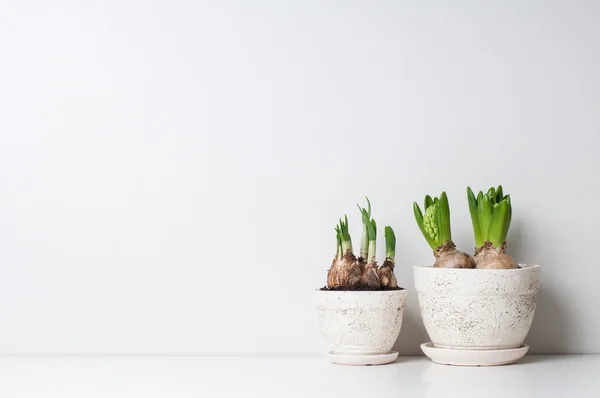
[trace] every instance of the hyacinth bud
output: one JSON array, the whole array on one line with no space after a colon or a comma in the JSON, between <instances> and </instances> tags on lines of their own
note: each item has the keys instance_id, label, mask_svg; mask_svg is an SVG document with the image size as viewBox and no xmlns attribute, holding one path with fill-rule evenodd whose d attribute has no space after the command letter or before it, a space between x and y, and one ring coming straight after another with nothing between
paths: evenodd
<instances>
[{"instance_id":1,"label":"hyacinth bud","mask_svg":"<svg viewBox=\"0 0 600 398\"><path fill-rule=\"evenodd\" d=\"M439 205L435 204L429 207L428 207L425 213L423 220L424 227L428 234L433 240L437 241L437 237L438 233L437 226L435 222L435 213Z\"/></svg>"}]
</instances>

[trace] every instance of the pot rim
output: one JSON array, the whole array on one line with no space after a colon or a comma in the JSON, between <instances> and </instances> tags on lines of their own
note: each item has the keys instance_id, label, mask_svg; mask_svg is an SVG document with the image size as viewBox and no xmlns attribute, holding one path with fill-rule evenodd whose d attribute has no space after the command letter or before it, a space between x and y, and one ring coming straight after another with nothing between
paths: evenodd
<instances>
[{"instance_id":1,"label":"pot rim","mask_svg":"<svg viewBox=\"0 0 600 398\"><path fill-rule=\"evenodd\" d=\"M440 272L444 272L447 270L454 272L473 272L475 269L475 272L523 272L527 270L540 268L540 264L531 264L517 263L522 268L510 269L486 269L464 268L435 268L431 265L423 266L425 265L417 265L413 266L413 269L431 269L440 270Z\"/></svg>"}]
</instances>

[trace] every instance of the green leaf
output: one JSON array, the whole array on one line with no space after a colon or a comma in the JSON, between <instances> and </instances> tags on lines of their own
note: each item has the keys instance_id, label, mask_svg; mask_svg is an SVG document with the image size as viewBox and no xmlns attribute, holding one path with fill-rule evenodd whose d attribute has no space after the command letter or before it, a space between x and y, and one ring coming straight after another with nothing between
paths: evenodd
<instances>
[{"instance_id":1,"label":"green leaf","mask_svg":"<svg viewBox=\"0 0 600 398\"><path fill-rule=\"evenodd\" d=\"M496 248L505 241L507 232L508 231L509 215L507 203L506 201L502 201L495 210L492 216L488 233L488 239Z\"/></svg>"},{"instance_id":2,"label":"green leaf","mask_svg":"<svg viewBox=\"0 0 600 398\"><path fill-rule=\"evenodd\" d=\"M438 246L436 242L432 239L431 238L425 229L423 221L423 215L421 211L421 210L416 202L414 202L413 207L414 216L419 228L421 231L428 244L434 251L436 250Z\"/></svg>"},{"instance_id":3,"label":"green leaf","mask_svg":"<svg viewBox=\"0 0 600 398\"><path fill-rule=\"evenodd\" d=\"M493 206L496 202L496 195L495 188L492 187L488 190L487 195L489 198L490 202L492 205Z\"/></svg>"},{"instance_id":4,"label":"green leaf","mask_svg":"<svg viewBox=\"0 0 600 398\"><path fill-rule=\"evenodd\" d=\"M363 224L366 224L369 220L368 214L366 209L362 208L359 206L358 206L361 213L361 219Z\"/></svg>"},{"instance_id":5,"label":"green leaf","mask_svg":"<svg viewBox=\"0 0 600 398\"><path fill-rule=\"evenodd\" d=\"M440 237L439 241L441 246L442 245L452 240L451 233L450 217L450 213L449 204L446 192L442 192L440 196L439 202L438 215L438 232Z\"/></svg>"},{"instance_id":6,"label":"green leaf","mask_svg":"<svg viewBox=\"0 0 600 398\"><path fill-rule=\"evenodd\" d=\"M368 239L369 241L373 241L376 240L376 225L374 224L374 220L369 220L366 225L367 225L367 231Z\"/></svg>"},{"instance_id":7,"label":"green leaf","mask_svg":"<svg viewBox=\"0 0 600 398\"><path fill-rule=\"evenodd\" d=\"M484 242L482 237L478 211L477 200L473 192L469 186L467 189L467 194L468 200L469 210L471 217L476 247L479 248L483 246Z\"/></svg>"},{"instance_id":8,"label":"green leaf","mask_svg":"<svg viewBox=\"0 0 600 398\"><path fill-rule=\"evenodd\" d=\"M343 241L347 241L348 240L347 238L348 234L347 217L345 223L341 218L340 221L340 227L342 239Z\"/></svg>"},{"instance_id":9,"label":"green leaf","mask_svg":"<svg viewBox=\"0 0 600 398\"><path fill-rule=\"evenodd\" d=\"M368 204L368 210L364 208L362 208L358 203L357 206L358 208L361 213L361 217L362 223L366 225L369 222L371 213L371 205L369 199L365 196L366 199Z\"/></svg>"},{"instance_id":10,"label":"green leaf","mask_svg":"<svg viewBox=\"0 0 600 398\"><path fill-rule=\"evenodd\" d=\"M508 234L508 231L510 227L510 224L512 220L512 205L510 195L506 195L504 199L504 200L507 204L508 212L508 222L506 228L506 235ZM506 236L505 237L506 240Z\"/></svg>"},{"instance_id":11,"label":"green leaf","mask_svg":"<svg viewBox=\"0 0 600 398\"><path fill-rule=\"evenodd\" d=\"M488 241L488 232L491 219L492 215L492 205L490 202L490 198L486 195L482 195L482 200L480 201L478 196L478 206L479 218L481 230L481 235L484 241Z\"/></svg>"},{"instance_id":12,"label":"green leaf","mask_svg":"<svg viewBox=\"0 0 600 398\"><path fill-rule=\"evenodd\" d=\"M349 233L348 220L347 215L345 215L345 237L344 237L346 241L351 241Z\"/></svg>"},{"instance_id":13,"label":"green leaf","mask_svg":"<svg viewBox=\"0 0 600 398\"><path fill-rule=\"evenodd\" d=\"M384 233L386 241L389 241L394 244L393 245L392 249L394 249L396 240L394 231L393 230L390 226L385 226L384 231Z\"/></svg>"},{"instance_id":14,"label":"green leaf","mask_svg":"<svg viewBox=\"0 0 600 398\"><path fill-rule=\"evenodd\" d=\"M393 261L394 257L396 244L396 238L393 229L389 226L385 226L384 231L385 238L386 244L386 257L390 257Z\"/></svg>"}]
</instances>

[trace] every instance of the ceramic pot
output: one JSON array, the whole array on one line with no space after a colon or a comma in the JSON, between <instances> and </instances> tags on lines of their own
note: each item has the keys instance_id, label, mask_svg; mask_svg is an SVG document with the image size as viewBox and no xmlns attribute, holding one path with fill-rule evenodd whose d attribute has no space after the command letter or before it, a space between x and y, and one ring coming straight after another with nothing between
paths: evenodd
<instances>
[{"instance_id":1,"label":"ceramic pot","mask_svg":"<svg viewBox=\"0 0 600 398\"><path fill-rule=\"evenodd\" d=\"M316 290L316 305L322 334L329 344L331 353L353 355L375 355L389 353L398 337L401 328L406 301L406 290L382 291L328 291Z\"/></svg>"},{"instance_id":2,"label":"ceramic pot","mask_svg":"<svg viewBox=\"0 0 600 398\"><path fill-rule=\"evenodd\" d=\"M418 266L414 267L414 279L421 315L428 334L434 346L440 348L479 350L506 349L518 348L522 345L528 333L532 323L536 306L536 296L539 286L539 266L519 264L521 268L505 270L487 269L449 269Z\"/></svg>"}]
</instances>

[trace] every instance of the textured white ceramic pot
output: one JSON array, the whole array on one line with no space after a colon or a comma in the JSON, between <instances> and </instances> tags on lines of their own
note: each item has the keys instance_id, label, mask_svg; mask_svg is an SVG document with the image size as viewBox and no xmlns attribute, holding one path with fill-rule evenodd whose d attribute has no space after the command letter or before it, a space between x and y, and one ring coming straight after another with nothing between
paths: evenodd
<instances>
[{"instance_id":1,"label":"textured white ceramic pot","mask_svg":"<svg viewBox=\"0 0 600 398\"><path fill-rule=\"evenodd\" d=\"M406 290L382 291L328 291L316 290L316 304L321 330L323 335L329 344L331 352L339 354L363 355L384 354L390 352L399 334L401 328L406 300Z\"/></svg>"},{"instance_id":2,"label":"textured white ceramic pot","mask_svg":"<svg viewBox=\"0 0 600 398\"><path fill-rule=\"evenodd\" d=\"M519 348L523 343L532 323L536 306L536 296L539 286L539 266L519 264L521 268L508 270L452 269L414 266L414 281L418 296L419 305L424 324L430 338L435 347L444 348L480 350Z\"/></svg>"}]
</instances>

